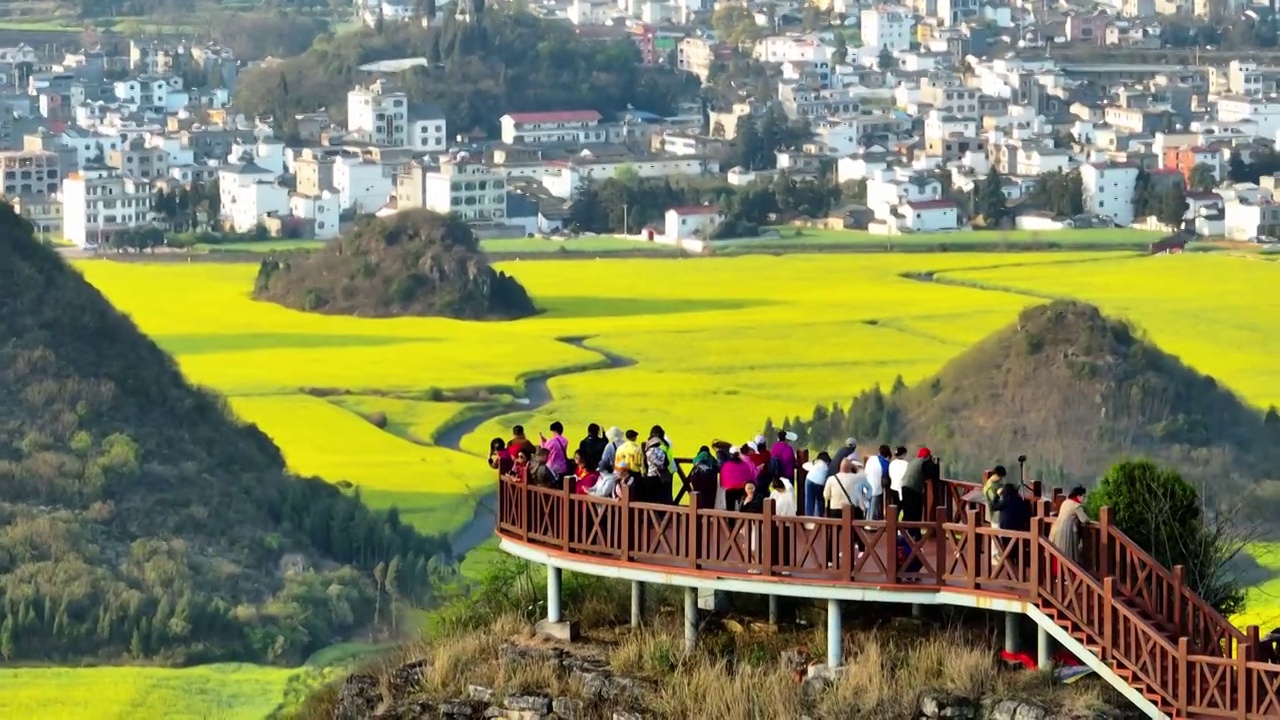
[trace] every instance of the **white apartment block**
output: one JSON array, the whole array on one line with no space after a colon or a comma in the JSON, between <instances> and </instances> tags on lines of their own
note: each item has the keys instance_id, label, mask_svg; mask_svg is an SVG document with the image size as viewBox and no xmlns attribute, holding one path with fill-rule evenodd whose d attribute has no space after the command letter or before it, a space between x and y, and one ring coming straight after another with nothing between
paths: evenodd
<instances>
[{"instance_id":1,"label":"white apartment block","mask_svg":"<svg viewBox=\"0 0 1280 720\"><path fill-rule=\"evenodd\" d=\"M447 128L443 112L429 106L409 102L404 92L393 91L384 81L380 80L367 87L358 87L348 93L348 131L375 145L394 147L405 147L424 152L444 152L447 147Z\"/></svg>"},{"instance_id":2,"label":"white apartment block","mask_svg":"<svg viewBox=\"0 0 1280 720\"><path fill-rule=\"evenodd\" d=\"M65 239L80 247L101 244L107 241L112 233L145 224L152 219L151 207L152 199L149 183L122 175L115 168L95 167L70 172L62 182L63 218L63 234Z\"/></svg>"},{"instance_id":3,"label":"white apartment block","mask_svg":"<svg viewBox=\"0 0 1280 720\"><path fill-rule=\"evenodd\" d=\"M222 219L229 222L230 227L237 232L251 232L266 214L286 215L289 211L289 191L276 182L276 174L253 163L244 163L221 168L218 173L220 196L220 214Z\"/></svg>"},{"instance_id":4,"label":"white apartment block","mask_svg":"<svg viewBox=\"0 0 1280 720\"><path fill-rule=\"evenodd\" d=\"M439 171L426 173L424 177L424 204L427 209L443 214L452 212L469 222L503 221L506 217L506 184L505 175L482 163L471 161L463 154L443 161Z\"/></svg>"},{"instance_id":5,"label":"white apartment block","mask_svg":"<svg viewBox=\"0 0 1280 720\"><path fill-rule=\"evenodd\" d=\"M599 126L602 116L596 110L568 111L506 114L500 118L503 142L509 144L550 145L570 145L606 142L607 134L605 128Z\"/></svg>"},{"instance_id":6,"label":"white apartment block","mask_svg":"<svg viewBox=\"0 0 1280 720\"><path fill-rule=\"evenodd\" d=\"M395 187L395 174L399 168L398 164L360 157L343 156L336 159L333 168L333 186L338 192L342 209L354 211L361 214L374 213L385 205L394 193Z\"/></svg>"},{"instance_id":7,"label":"white apartment block","mask_svg":"<svg viewBox=\"0 0 1280 720\"><path fill-rule=\"evenodd\" d=\"M842 157L853 153L860 147L861 129L859 122L855 119L837 119L833 118L820 121L814 126L814 139L823 145L825 154L836 157Z\"/></svg>"},{"instance_id":8,"label":"white apartment block","mask_svg":"<svg viewBox=\"0 0 1280 720\"><path fill-rule=\"evenodd\" d=\"M1263 78L1257 63L1237 60L1232 60L1228 67L1227 77L1229 92L1233 94L1254 97L1260 97L1263 93Z\"/></svg>"},{"instance_id":9,"label":"white apartment block","mask_svg":"<svg viewBox=\"0 0 1280 720\"><path fill-rule=\"evenodd\" d=\"M1118 225L1127 226L1134 222L1133 205L1133 198L1138 172L1137 166L1095 163L1082 165L1081 172L1085 210L1090 214L1111 217Z\"/></svg>"},{"instance_id":10,"label":"white apartment block","mask_svg":"<svg viewBox=\"0 0 1280 720\"><path fill-rule=\"evenodd\" d=\"M190 104L190 95L183 87L183 81L180 76L174 75L163 77L147 75L132 78L115 82L113 86L114 94L121 103L140 110L149 110L161 114L176 113Z\"/></svg>"},{"instance_id":11,"label":"white apartment block","mask_svg":"<svg viewBox=\"0 0 1280 720\"><path fill-rule=\"evenodd\" d=\"M915 21L914 14L906 7L899 5L879 5L874 7L862 10L860 17L861 21L860 29L863 46L874 55L885 49L895 52L909 49L914 33Z\"/></svg>"},{"instance_id":12,"label":"white apartment block","mask_svg":"<svg viewBox=\"0 0 1280 720\"><path fill-rule=\"evenodd\" d=\"M339 234L340 218L340 199L326 190L320 196L311 196L293 193L289 197L289 210L293 216L313 220L314 238L324 240L335 237Z\"/></svg>"},{"instance_id":13,"label":"white apartment block","mask_svg":"<svg viewBox=\"0 0 1280 720\"><path fill-rule=\"evenodd\" d=\"M584 158L578 158L571 161L552 161L545 163L542 182L551 194L562 199L571 199L584 181L588 179L602 181L616 177L617 171L624 167L632 168L642 178L681 176L701 177L721 172L719 162L706 156L660 156L611 160Z\"/></svg>"},{"instance_id":14,"label":"white apartment block","mask_svg":"<svg viewBox=\"0 0 1280 720\"><path fill-rule=\"evenodd\" d=\"M1258 236L1280 236L1280 205L1270 201L1262 202L1250 202L1239 199L1233 199L1224 203L1224 233L1230 240L1245 241Z\"/></svg>"},{"instance_id":15,"label":"white apartment block","mask_svg":"<svg viewBox=\"0 0 1280 720\"><path fill-rule=\"evenodd\" d=\"M252 142L233 141L227 159L228 164L236 164L250 162L259 167L271 171L277 177L285 172L286 168L285 157L286 147L284 143L278 140L267 138Z\"/></svg>"},{"instance_id":16,"label":"white apartment block","mask_svg":"<svg viewBox=\"0 0 1280 720\"><path fill-rule=\"evenodd\" d=\"M828 63L834 50L825 44L815 35L786 35L766 37L757 42L753 50L753 57L763 63L785 63L789 62L810 63Z\"/></svg>"},{"instance_id":17,"label":"white apartment block","mask_svg":"<svg viewBox=\"0 0 1280 720\"><path fill-rule=\"evenodd\" d=\"M34 65L39 63L39 55L35 49L23 43L19 43L17 46L0 48L0 63L9 64L30 63Z\"/></svg>"},{"instance_id":18,"label":"white apartment block","mask_svg":"<svg viewBox=\"0 0 1280 720\"><path fill-rule=\"evenodd\" d=\"M1217 121L1225 123L1250 122L1256 123L1258 136L1270 138L1275 137L1280 128L1280 98L1273 97L1267 98L1251 97L1239 95L1228 95L1219 99L1217 103Z\"/></svg>"},{"instance_id":19,"label":"white apartment block","mask_svg":"<svg viewBox=\"0 0 1280 720\"><path fill-rule=\"evenodd\" d=\"M119 150L123 147L123 143L119 135L111 134L102 134L69 128L57 136L57 141L62 145L73 149L75 153L76 165L80 167L91 164L103 164L108 153L114 150Z\"/></svg>"}]
</instances>

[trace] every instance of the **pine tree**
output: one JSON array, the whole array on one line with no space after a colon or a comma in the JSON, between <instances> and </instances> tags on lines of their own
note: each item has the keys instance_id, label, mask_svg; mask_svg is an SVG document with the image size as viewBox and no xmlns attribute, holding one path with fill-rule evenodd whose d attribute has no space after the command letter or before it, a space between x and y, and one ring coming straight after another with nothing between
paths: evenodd
<instances>
[{"instance_id":1,"label":"pine tree","mask_svg":"<svg viewBox=\"0 0 1280 720\"><path fill-rule=\"evenodd\" d=\"M1005 196L1003 190L1003 176L993 168L977 187L974 203L974 208L983 218L987 228L996 228L1007 213Z\"/></svg>"},{"instance_id":2,"label":"pine tree","mask_svg":"<svg viewBox=\"0 0 1280 720\"><path fill-rule=\"evenodd\" d=\"M3 656L5 660L11 660L15 654L15 623L12 615L6 615L4 622L0 627L0 656Z\"/></svg>"},{"instance_id":3,"label":"pine tree","mask_svg":"<svg viewBox=\"0 0 1280 720\"><path fill-rule=\"evenodd\" d=\"M132 634L130 645L130 655L136 659L141 659L145 654L145 647L143 643L141 629L135 628Z\"/></svg>"},{"instance_id":4,"label":"pine tree","mask_svg":"<svg viewBox=\"0 0 1280 720\"><path fill-rule=\"evenodd\" d=\"M1189 206L1180 183L1173 183L1161 194L1157 218L1160 222L1177 230L1183 229L1184 215Z\"/></svg>"},{"instance_id":5,"label":"pine tree","mask_svg":"<svg viewBox=\"0 0 1280 720\"><path fill-rule=\"evenodd\" d=\"M375 609L374 627L375 629L379 621L380 611L380 606L386 573L386 566L384 562L378 562L373 571L375 582Z\"/></svg>"},{"instance_id":6,"label":"pine tree","mask_svg":"<svg viewBox=\"0 0 1280 720\"><path fill-rule=\"evenodd\" d=\"M1150 175L1145 168L1139 167L1134 190L1132 203L1134 217L1140 219L1153 214L1153 201Z\"/></svg>"},{"instance_id":7,"label":"pine tree","mask_svg":"<svg viewBox=\"0 0 1280 720\"><path fill-rule=\"evenodd\" d=\"M396 616L396 607L399 595L398 586L401 561L400 556L396 555L391 560L386 569L385 581L385 585L391 601L391 619L393 631L397 627Z\"/></svg>"}]
</instances>

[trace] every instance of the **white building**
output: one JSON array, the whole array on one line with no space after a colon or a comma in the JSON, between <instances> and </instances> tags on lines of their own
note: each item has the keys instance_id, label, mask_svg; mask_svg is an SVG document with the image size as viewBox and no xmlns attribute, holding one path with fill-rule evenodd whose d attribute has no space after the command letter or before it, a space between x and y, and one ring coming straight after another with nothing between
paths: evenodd
<instances>
[{"instance_id":1,"label":"white building","mask_svg":"<svg viewBox=\"0 0 1280 720\"><path fill-rule=\"evenodd\" d=\"M19 43L17 46L0 48L0 64L9 64L30 63L34 65L39 63L39 55L35 49L23 43Z\"/></svg>"},{"instance_id":2,"label":"white building","mask_svg":"<svg viewBox=\"0 0 1280 720\"><path fill-rule=\"evenodd\" d=\"M123 145L121 138L114 134L102 134L69 128L57 136L57 141L62 145L75 151L76 165L80 167L91 164L103 164L109 152L115 150L120 150Z\"/></svg>"},{"instance_id":3,"label":"white building","mask_svg":"<svg viewBox=\"0 0 1280 720\"><path fill-rule=\"evenodd\" d=\"M276 182L276 174L251 162L220 168L218 174L220 197L220 216L236 232L250 232L258 225L265 214L289 215L289 191Z\"/></svg>"},{"instance_id":4,"label":"white building","mask_svg":"<svg viewBox=\"0 0 1280 720\"><path fill-rule=\"evenodd\" d=\"M902 175L885 178L872 177L867 180L866 205L879 219L890 220L894 206L905 203L942 200L942 185L937 179L927 175L911 175L903 173Z\"/></svg>"},{"instance_id":5,"label":"white building","mask_svg":"<svg viewBox=\"0 0 1280 720\"><path fill-rule=\"evenodd\" d=\"M509 144L552 145L573 145L606 142L606 130L598 125L603 117L594 110L568 111L506 114L500 118L503 142Z\"/></svg>"},{"instance_id":6,"label":"white building","mask_svg":"<svg viewBox=\"0 0 1280 720\"><path fill-rule=\"evenodd\" d=\"M1280 98L1274 97L1264 98L1239 95L1228 95L1219 99L1217 105L1217 120L1223 123L1250 122L1256 123L1256 134L1263 137L1274 138L1280 130Z\"/></svg>"},{"instance_id":7,"label":"white building","mask_svg":"<svg viewBox=\"0 0 1280 720\"><path fill-rule=\"evenodd\" d=\"M63 218L63 232L65 239L80 247L104 243L113 232L145 224L152 219L150 187L146 182L122 175L115 168L91 167L69 173L62 182Z\"/></svg>"},{"instance_id":8,"label":"white building","mask_svg":"<svg viewBox=\"0 0 1280 720\"><path fill-rule=\"evenodd\" d=\"M853 154L837 161L837 180L841 183L867 179L889 168L889 154L881 149L877 151L870 150Z\"/></svg>"},{"instance_id":9,"label":"white building","mask_svg":"<svg viewBox=\"0 0 1280 720\"><path fill-rule=\"evenodd\" d=\"M395 191L395 177L398 167L395 163L385 162L365 157L341 156L335 159L333 170L333 186L338 192L342 209L355 211L360 214L373 213L386 204Z\"/></svg>"},{"instance_id":10,"label":"white building","mask_svg":"<svg viewBox=\"0 0 1280 720\"><path fill-rule=\"evenodd\" d=\"M183 81L180 76L174 75L163 77L147 75L114 82L113 86L114 94L122 103L141 110L147 110L165 114L178 112L190 104L190 94L183 89Z\"/></svg>"},{"instance_id":11,"label":"white building","mask_svg":"<svg viewBox=\"0 0 1280 720\"><path fill-rule=\"evenodd\" d=\"M1244 96L1257 97L1263 95L1263 78L1257 63L1237 60L1233 60L1229 64L1227 75L1228 86L1230 93Z\"/></svg>"},{"instance_id":12,"label":"white building","mask_svg":"<svg viewBox=\"0 0 1280 720\"><path fill-rule=\"evenodd\" d=\"M820 121L814 128L814 139L824 146L826 154L838 157L846 156L856 151L860 148L861 129L858 121L854 119L840 119L832 118Z\"/></svg>"},{"instance_id":13,"label":"white building","mask_svg":"<svg viewBox=\"0 0 1280 720\"><path fill-rule=\"evenodd\" d=\"M366 87L361 86L349 91L347 97L348 131L358 137L376 145L395 147L409 147L410 127L409 104L405 93L392 90L383 80L379 80Z\"/></svg>"},{"instance_id":14,"label":"white building","mask_svg":"<svg viewBox=\"0 0 1280 720\"><path fill-rule=\"evenodd\" d=\"M1268 201L1255 203L1239 199L1234 199L1224 202L1224 233L1229 239L1243 241L1262 236L1280 236L1280 204Z\"/></svg>"},{"instance_id":15,"label":"white building","mask_svg":"<svg viewBox=\"0 0 1280 720\"><path fill-rule=\"evenodd\" d=\"M314 238L319 239L329 239L335 237L339 234L340 219L340 200L330 192L326 191L317 196L312 196L293 193L289 195L289 206L290 212L294 217L313 219L314 231Z\"/></svg>"},{"instance_id":16,"label":"white building","mask_svg":"<svg viewBox=\"0 0 1280 720\"><path fill-rule=\"evenodd\" d=\"M1139 169L1135 166L1094 163L1082 166L1081 173L1085 210L1090 214L1111 217L1118 225L1127 226L1134 222L1133 205L1133 196Z\"/></svg>"},{"instance_id":17,"label":"white building","mask_svg":"<svg viewBox=\"0 0 1280 720\"><path fill-rule=\"evenodd\" d=\"M897 207L898 224L899 230L915 232L927 232L953 230L958 228L958 207L954 201L942 199L938 200L921 200L904 202Z\"/></svg>"},{"instance_id":18,"label":"white building","mask_svg":"<svg viewBox=\"0 0 1280 720\"><path fill-rule=\"evenodd\" d=\"M443 214L453 212L470 222L504 221L506 217L506 182L503 174L480 162L472 162L464 152L443 161L439 171L426 173L424 179L424 204L427 209Z\"/></svg>"},{"instance_id":19,"label":"white building","mask_svg":"<svg viewBox=\"0 0 1280 720\"><path fill-rule=\"evenodd\" d=\"M251 142L233 141L226 161L230 164L251 163L274 174L273 180L285 173L285 155L286 147L283 142L269 138Z\"/></svg>"},{"instance_id":20,"label":"white building","mask_svg":"<svg viewBox=\"0 0 1280 720\"><path fill-rule=\"evenodd\" d=\"M878 6L862 10L860 30L863 47L873 54L877 54L884 49L895 52L909 49L914 35L915 20L913 13L908 8L898 5L878 5Z\"/></svg>"},{"instance_id":21,"label":"white building","mask_svg":"<svg viewBox=\"0 0 1280 720\"><path fill-rule=\"evenodd\" d=\"M758 41L753 49L753 58L765 63L786 63L790 62L811 63L829 63L833 48L827 45L815 34L801 35L769 36Z\"/></svg>"},{"instance_id":22,"label":"white building","mask_svg":"<svg viewBox=\"0 0 1280 720\"><path fill-rule=\"evenodd\" d=\"M664 215L664 237L667 242L681 245L684 240L707 240L716 227L724 221L724 215L716 206L688 206L670 208Z\"/></svg>"}]
</instances>

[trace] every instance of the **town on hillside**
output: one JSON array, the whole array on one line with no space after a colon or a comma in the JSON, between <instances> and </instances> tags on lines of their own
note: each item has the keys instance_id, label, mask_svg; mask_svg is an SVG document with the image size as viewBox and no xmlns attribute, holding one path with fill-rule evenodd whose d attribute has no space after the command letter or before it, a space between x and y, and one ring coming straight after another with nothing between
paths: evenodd
<instances>
[{"instance_id":1,"label":"town on hillside","mask_svg":"<svg viewBox=\"0 0 1280 720\"><path fill-rule=\"evenodd\" d=\"M1275 7L1231 0L1117 0L1111 3L931 0L895 5L834 0L771 2L552 0L536 5L358 0L352 27L325 40L344 51L296 57L245 57L206 38L158 35L123 37L75 50L39 43L0 47L0 192L47 242L122 251L199 242L334 238L363 216L385 217L411 208L458 214L482 238L610 235L701 251L713 240L793 234L787 224L879 235L985 231L1063 233L1085 228L1139 228L1192 238L1267 243L1279 236L1280 52ZM515 41L554 34L568 43L558 50ZM326 66L323 82L307 74L309 62L346 63ZM607 68L607 92L589 83L596 67ZM495 47L504 54L500 69L479 59Z\"/></svg>"}]
</instances>

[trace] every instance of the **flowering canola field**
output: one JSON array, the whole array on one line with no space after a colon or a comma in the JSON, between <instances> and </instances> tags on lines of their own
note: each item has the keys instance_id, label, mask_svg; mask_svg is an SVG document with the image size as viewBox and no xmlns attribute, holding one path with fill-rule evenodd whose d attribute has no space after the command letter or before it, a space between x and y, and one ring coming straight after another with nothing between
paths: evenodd
<instances>
[{"instance_id":1,"label":"flowering canola field","mask_svg":"<svg viewBox=\"0 0 1280 720\"><path fill-rule=\"evenodd\" d=\"M405 518L428 532L452 531L467 522L477 498L491 488L491 474L478 458L492 436L505 436L511 424L523 421L534 433L556 418L565 422L574 441L588 422L638 428L663 423L679 452L690 452L713 437L744 439L758 432L763 419L810 413L816 403L848 399L871 384L920 380L987 334L1009 323L1023 307L1056 296L1081 298L1132 320L1159 345L1227 384L1256 405L1280 404L1280 390L1266 381L1270 360L1280 354L1280 299L1267 291L1280 281L1280 264L1240 257L1197 255L1147 257L1098 253L992 254L918 253L686 259L543 260L501 264L525 285L545 312L533 318L505 323L471 323L439 319L366 319L305 314L249 299L256 268L250 265L80 262L77 269L176 359L189 379L227 395L232 410L273 436L294 471L355 484L371 506L397 505ZM243 679L187 681L180 671L123 668L117 676L101 670L0 670L0 683L15 689L0 706L3 717L57 717L61 707L89 707L76 718L158 716L260 717L265 697L274 704L288 672L262 668L252 693L242 693ZM442 390L489 387L499 399L522 396L526 379L549 375L550 404L530 411L517 404L462 438L459 449L438 444L438 431L475 406L430 401ZM155 713L138 704L161 680L198 689ZM634 364L611 369L595 348L629 359ZM361 416L384 412L385 430ZM586 350L560 341L585 337ZM1253 608L1268 617L1267 595ZM902 277L928 272L935 282ZM557 376L559 370L599 368Z\"/></svg>"}]
</instances>

